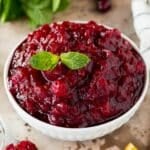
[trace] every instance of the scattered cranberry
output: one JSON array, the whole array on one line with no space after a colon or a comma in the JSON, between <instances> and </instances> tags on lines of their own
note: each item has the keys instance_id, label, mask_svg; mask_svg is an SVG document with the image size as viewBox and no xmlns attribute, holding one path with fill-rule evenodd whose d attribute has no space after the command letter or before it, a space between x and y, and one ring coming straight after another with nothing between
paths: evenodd
<instances>
[{"instance_id":1,"label":"scattered cranberry","mask_svg":"<svg viewBox=\"0 0 150 150\"><path fill-rule=\"evenodd\" d=\"M36 145L29 141L20 141L19 143L15 144L10 144L4 149L7 150L38 150L36 146Z\"/></svg>"},{"instance_id":2,"label":"scattered cranberry","mask_svg":"<svg viewBox=\"0 0 150 150\"><path fill-rule=\"evenodd\" d=\"M98 0L97 2L98 10L102 12L106 12L107 11L111 8L111 4L110 0Z\"/></svg>"},{"instance_id":3,"label":"scattered cranberry","mask_svg":"<svg viewBox=\"0 0 150 150\"><path fill-rule=\"evenodd\" d=\"M120 32L116 29L108 29L101 25L98 25L92 21L85 24L66 22L59 24L55 23L50 25L44 25L29 35L25 41L17 48L12 59L12 62L10 66L8 79L9 81L9 87L12 94L21 107L33 116L41 120L56 126L70 127L74 128L92 126L106 122L119 116L131 108L137 101L143 89L145 77L145 66L142 59L134 49L130 43L122 37ZM29 59L39 49L43 49L55 53L60 54L60 52L77 51L87 54L92 60L86 67L78 70L70 70L62 64L58 64L54 70L41 72L32 68L28 63Z\"/></svg>"}]
</instances>

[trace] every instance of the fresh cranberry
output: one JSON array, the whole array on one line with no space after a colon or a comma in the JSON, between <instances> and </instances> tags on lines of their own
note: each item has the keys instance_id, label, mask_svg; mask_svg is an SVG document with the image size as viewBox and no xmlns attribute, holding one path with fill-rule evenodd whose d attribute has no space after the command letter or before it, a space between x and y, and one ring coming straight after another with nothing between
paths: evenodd
<instances>
[{"instance_id":1,"label":"fresh cranberry","mask_svg":"<svg viewBox=\"0 0 150 150\"><path fill-rule=\"evenodd\" d=\"M38 150L36 146L36 145L29 141L20 141L19 143L15 144L11 144L7 146L5 150Z\"/></svg>"},{"instance_id":2,"label":"fresh cranberry","mask_svg":"<svg viewBox=\"0 0 150 150\"><path fill-rule=\"evenodd\" d=\"M44 25L29 35L25 41L17 48L12 59L12 62L10 66L8 78L10 91L18 103L22 108L33 116L52 125L76 128L91 126L103 123L119 116L131 108L137 101L144 87L145 75L145 65L142 59L129 42L122 37L120 32L116 29L108 29L101 25L97 25L95 22L91 21L85 24L75 23L65 21L61 24L54 23L50 25ZM43 49L59 55L61 52L74 51L85 53L91 58L91 62L83 68L76 70L69 69L60 63L53 70L43 71L39 71L32 68L29 64L29 58L40 49ZM105 6L104 0L100 2ZM105 1L106 4L111 1Z\"/></svg>"},{"instance_id":3,"label":"fresh cranberry","mask_svg":"<svg viewBox=\"0 0 150 150\"><path fill-rule=\"evenodd\" d=\"M9 144L6 148L5 150L16 150L15 146L13 144Z\"/></svg>"},{"instance_id":4,"label":"fresh cranberry","mask_svg":"<svg viewBox=\"0 0 150 150\"><path fill-rule=\"evenodd\" d=\"M111 8L111 4L110 0L98 0L97 4L98 2L97 6L98 4L98 10L102 12L106 12L107 11Z\"/></svg>"}]
</instances>

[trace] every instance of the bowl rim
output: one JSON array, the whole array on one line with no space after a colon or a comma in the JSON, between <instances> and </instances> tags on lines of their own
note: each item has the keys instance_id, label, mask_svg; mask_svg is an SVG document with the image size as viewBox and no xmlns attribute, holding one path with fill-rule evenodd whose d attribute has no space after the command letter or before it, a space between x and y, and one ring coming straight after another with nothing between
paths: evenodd
<instances>
[{"instance_id":1,"label":"bowl rim","mask_svg":"<svg viewBox=\"0 0 150 150\"><path fill-rule=\"evenodd\" d=\"M14 53L17 47L25 40L26 40L27 36L27 35L19 42L18 43L15 47L10 53L8 56L4 66L4 71L3 77L4 83L4 87L10 103L12 104L11 100L12 101L13 99L13 105L14 103L19 111L21 111L31 120L35 121L42 126L44 126L48 128L52 128L58 130L69 131L74 132L87 131L99 128L102 128L114 123L115 122L126 116L132 112L132 110L136 108L138 104L140 104L143 100L145 96L148 89L149 81L149 73L148 66L142 55L139 51L139 49L135 43L128 37L123 33L121 31L121 36L131 44L135 50L139 55L142 59L144 63L146 68L145 75L145 81L143 89L136 103L128 110L119 116L101 124L96 125L88 127L78 128L70 128L58 126L52 125L36 118L31 115L27 112L20 106L12 95L10 91L9 92L8 83L8 73L9 69L12 59ZM111 27L104 24L99 23L95 22L99 25L101 25L109 29L113 29L115 27ZM76 21L72 20L68 22L79 23L87 23L90 21ZM59 23L63 23L61 22L56 22ZM14 110L16 109L13 106ZM33 32L32 30L31 34ZM53 24L52 22L51 24Z\"/></svg>"}]
</instances>

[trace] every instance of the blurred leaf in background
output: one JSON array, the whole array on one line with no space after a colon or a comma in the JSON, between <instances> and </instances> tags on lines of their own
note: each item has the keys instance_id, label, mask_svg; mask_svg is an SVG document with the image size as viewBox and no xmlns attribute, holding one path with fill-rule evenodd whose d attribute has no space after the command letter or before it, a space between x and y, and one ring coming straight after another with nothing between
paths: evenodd
<instances>
[{"instance_id":1,"label":"blurred leaf in background","mask_svg":"<svg viewBox=\"0 0 150 150\"><path fill-rule=\"evenodd\" d=\"M21 2L18 0L0 0L0 18L1 22L5 22L10 20L14 20L22 16L23 14L23 12L20 6L21 6Z\"/></svg>"},{"instance_id":2,"label":"blurred leaf in background","mask_svg":"<svg viewBox=\"0 0 150 150\"><path fill-rule=\"evenodd\" d=\"M15 20L20 18L23 16L27 16L32 26L36 27L43 24L51 22L53 15L59 11L62 11L66 9L69 4L69 0L0 0L0 21L3 22Z\"/></svg>"}]
</instances>

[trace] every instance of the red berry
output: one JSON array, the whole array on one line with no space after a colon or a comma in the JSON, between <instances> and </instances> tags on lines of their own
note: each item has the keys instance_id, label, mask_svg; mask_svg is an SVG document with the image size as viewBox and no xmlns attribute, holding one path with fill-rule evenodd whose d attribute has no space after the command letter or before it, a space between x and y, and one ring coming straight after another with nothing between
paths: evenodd
<instances>
[{"instance_id":1,"label":"red berry","mask_svg":"<svg viewBox=\"0 0 150 150\"><path fill-rule=\"evenodd\" d=\"M111 8L111 4L110 0L98 0L98 10L102 12L106 12L107 11Z\"/></svg>"},{"instance_id":2,"label":"red berry","mask_svg":"<svg viewBox=\"0 0 150 150\"><path fill-rule=\"evenodd\" d=\"M13 144L9 144L5 149L6 150L16 150L15 146Z\"/></svg>"},{"instance_id":3,"label":"red berry","mask_svg":"<svg viewBox=\"0 0 150 150\"><path fill-rule=\"evenodd\" d=\"M8 145L5 150L38 150L36 146L36 145L29 141L21 141L15 145L13 144Z\"/></svg>"},{"instance_id":4,"label":"red berry","mask_svg":"<svg viewBox=\"0 0 150 150\"><path fill-rule=\"evenodd\" d=\"M17 144L17 149L20 150L37 150L37 147L34 145L36 144L34 144L29 141L22 141Z\"/></svg>"}]
</instances>

